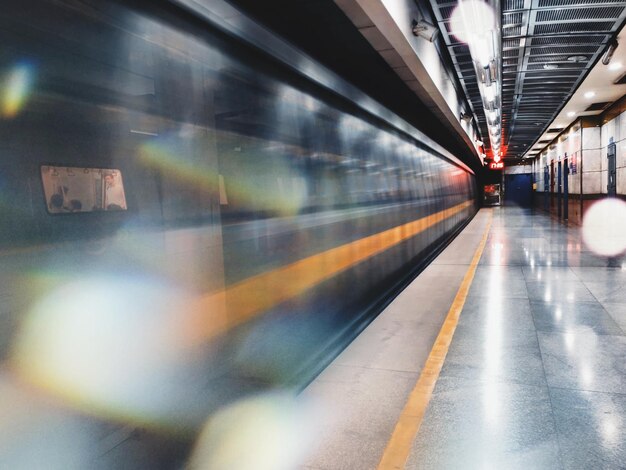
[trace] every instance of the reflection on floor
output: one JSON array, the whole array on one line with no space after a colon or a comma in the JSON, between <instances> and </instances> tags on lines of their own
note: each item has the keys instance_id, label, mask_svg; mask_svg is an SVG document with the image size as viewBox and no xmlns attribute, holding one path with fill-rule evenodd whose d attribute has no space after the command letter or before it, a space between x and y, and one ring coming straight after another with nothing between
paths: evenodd
<instances>
[{"instance_id":1,"label":"reflection on floor","mask_svg":"<svg viewBox=\"0 0 626 470\"><path fill-rule=\"evenodd\" d=\"M569 228L545 215L521 208L494 208L492 228L448 354L420 430L412 448L406 469L488 469L573 469L626 468L626 262L595 256L583 244L579 228Z\"/></svg>"}]
</instances>

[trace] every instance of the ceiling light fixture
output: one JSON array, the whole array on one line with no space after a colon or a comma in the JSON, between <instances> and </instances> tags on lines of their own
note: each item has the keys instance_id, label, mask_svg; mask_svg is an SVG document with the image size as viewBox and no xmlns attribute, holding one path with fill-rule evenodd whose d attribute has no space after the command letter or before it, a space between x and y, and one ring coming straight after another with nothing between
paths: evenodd
<instances>
[{"instance_id":1,"label":"ceiling light fixture","mask_svg":"<svg viewBox=\"0 0 626 470\"><path fill-rule=\"evenodd\" d=\"M607 66L610 62L612 58L614 53L618 46L618 43L616 39L613 39L609 45L605 53L602 58L602 63Z\"/></svg>"},{"instance_id":2,"label":"ceiling light fixture","mask_svg":"<svg viewBox=\"0 0 626 470\"><path fill-rule=\"evenodd\" d=\"M576 115L576 112L572 111L568 112L567 115L568 117L572 117Z\"/></svg>"},{"instance_id":3,"label":"ceiling light fixture","mask_svg":"<svg viewBox=\"0 0 626 470\"><path fill-rule=\"evenodd\" d=\"M497 85L493 84L491 86L487 86L483 88L485 97L487 101L488 102L492 102L495 100L496 92L496 86Z\"/></svg>"},{"instance_id":4,"label":"ceiling light fixture","mask_svg":"<svg viewBox=\"0 0 626 470\"><path fill-rule=\"evenodd\" d=\"M594 97L596 93L594 92L596 91L589 91L584 93L584 97L589 99L590 98Z\"/></svg>"},{"instance_id":5,"label":"ceiling light fixture","mask_svg":"<svg viewBox=\"0 0 626 470\"><path fill-rule=\"evenodd\" d=\"M624 65L620 62L614 62L610 64L608 68L613 71L618 70L620 70L623 66Z\"/></svg>"},{"instance_id":6,"label":"ceiling light fixture","mask_svg":"<svg viewBox=\"0 0 626 470\"><path fill-rule=\"evenodd\" d=\"M500 124L501 68L502 67L500 54L501 48L500 25L499 16L494 13L500 9L493 6L499 4L493 0L459 0L457 5L450 18L451 32L458 40L467 44L473 63L483 103L484 112L490 126L488 135L492 151L499 150L500 137L501 131Z\"/></svg>"}]
</instances>

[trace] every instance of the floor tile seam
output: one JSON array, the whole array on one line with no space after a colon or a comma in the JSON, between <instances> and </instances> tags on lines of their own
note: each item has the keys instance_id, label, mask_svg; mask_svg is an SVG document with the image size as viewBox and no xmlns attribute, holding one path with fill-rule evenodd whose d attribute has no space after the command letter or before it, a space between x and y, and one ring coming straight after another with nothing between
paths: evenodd
<instances>
[{"instance_id":1,"label":"floor tile seam","mask_svg":"<svg viewBox=\"0 0 626 470\"><path fill-rule=\"evenodd\" d=\"M409 370L391 369L378 367L374 367L362 366L350 364L339 362L335 363L342 367L346 367L354 369L368 370L377 371L392 372L396 372L406 374L413 374L413 375L421 373L421 369L417 371ZM353 383L351 382L344 382L347 383ZM338 382L332 382L335 383L340 383Z\"/></svg>"},{"instance_id":2,"label":"floor tile seam","mask_svg":"<svg viewBox=\"0 0 626 470\"><path fill-rule=\"evenodd\" d=\"M559 334L563 335L572 333L575 334L587 334L591 335L605 337L625 337L626 335L625 333L619 334L611 334L585 331L579 331L571 330L567 331L561 330L551 330L537 329L538 333L549 334ZM623 332L623 329L615 322L617 327Z\"/></svg>"},{"instance_id":3,"label":"floor tile seam","mask_svg":"<svg viewBox=\"0 0 626 470\"><path fill-rule=\"evenodd\" d=\"M424 274L423 279L427 280L428 277L432 277L445 278L447 281L450 277L451 278L455 279L459 277L459 275L455 273L448 273L444 274L435 272L434 271L428 272L426 270L419 274ZM437 266L457 266L455 265L441 265L441 264Z\"/></svg>"},{"instance_id":4,"label":"floor tile seam","mask_svg":"<svg viewBox=\"0 0 626 470\"><path fill-rule=\"evenodd\" d=\"M421 328L426 326L431 327L440 327L443 322L443 319L439 320L435 319L437 313L432 315L433 320L427 319L416 319L413 317L406 318L401 316L407 309L398 309L402 311L395 312L392 310L394 317L389 319L390 320L384 319L392 323L379 322L379 326L397 326L400 331L394 331L394 333L407 334L406 330L410 327L415 326L420 328L415 328L413 332L421 333ZM424 311L431 312L434 310L430 309ZM383 333L383 331L378 333Z\"/></svg>"},{"instance_id":5,"label":"floor tile seam","mask_svg":"<svg viewBox=\"0 0 626 470\"><path fill-rule=\"evenodd\" d=\"M470 266L471 263L461 263L457 262L451 263L453 262L447 263L439 262L435 259L432 263L431 265L448 266L463 266L467 267Z\"/></svg>"},{"instance_id":6,"label":"floor tile seam","mask_svg":"<svg viewBox=\"0 0 626 470\"><path fill-rule=\"evenodd\" d=\"M458 276L440 276L436 274L431 275L427 275L420 279L419 277L414 280L414 282L418 280L417 285L410 285L404 290L407 291L422 289L427 288L432 288L432 284L442 281L449 285L450 283L454 282L454 285L458 285L463 280L458 278Z\"/></svg>"},{"instance_id":7,"label":"floor tile seam","mask_svg":"<svg viewBox=\"0 0 626 470\"><path fill-rule=\"evenodd\" d=\"M589 300L576 300L578 301L570 302L563 302L567 304L569 303L582 304L600 305L604 310L604 308L598 300L591 301ZM533 303L548 304L552 304L555 302L548 302L544 300L538 299L531 299L529 300ZM530 281L533 282L539 282L537 281ZM605 303L609 303L611 302L607 302Z\"/></svg>"},{"instance_id":8,"label":"floor tile seam","mask_svg":"<svg viewBox=\"0 0 626 470\"><path fill-rule=\"evenodd\" d=\"M606 292L606 295L612 295L624 289L626 289L626 282L625 284ZM582 281L582 283L591 293L591 291L588 286L587 288L586 282L603 282L601 281ZM598 298L592 293L596 299ZM600 300L597 301L600 302Z\"/></svg>"},{"instance_id":9,"label":"floor tile seam","mask_svg":"<svg viewBox=\"0 0 626 470\"><path fill-rule=\"evenodd\" d=\"M509 345L503 346L499 349L503 352L508 353L506 354L523 352L532 348L536 347L537 351L539 351L538 344L530 344L522 342L516 343L518 344L513 343ZM484 341L480 339L468 338L463 338L459 340L465 348L473 346L482 346L484 343ZM533 332L531 330L521 331L527 334L532 335ZM457 355L456 350L452 352L453 358L456 353ZM470 330L466 334L470 335L471 333L475 333ZM484 349L480 350L484 352Z\"/></svg>"},{"instance_id":10,"label":"floor tile seam","mask_svg":"<svg viewBox=\"0 0 626 470\"><path fill-rule=\"evenodd\" d=\"M626 391L624 392L603 391L599 390L593 390L577 388L560 386L548 385L549 390L562 390L580 392L607 395L617 395L621 397L626 397Z\"/></svg>"},{"instance_id":11,"label":"floor tile seam","mask_svg":"<svg viewBox=\"0 0 626 470\"><path fill-rule=\"evenodd\" d=\"M545 365L544 356L539 338L538 330L532 310L531 302L529 297L528 304L531 315L531 319L535 328L535 334L540 356L544 380L548 388L548 398L550 405L550 413L552 420L553 428L556 435L556 441L557 445L559 462L561 469L565 469L564 460L564 451L561 442L561 436L558 429L555 413L555 409L552 397L549 391L549 384ZM528 281L525 280L527 292L528 292Z\"/></svg>"},{"instance_id":12,"label":"floor tile seam","mask_svg":"<svg viewBox=\"0 0 626 470\"><path fill-rule=\"evenodd\" d=\"M502 378L486 377L482 377L478 378L465 376L452 372L443 371L440 375L441 379L446 377L450 378L476 382L480 384L492 384L494 383L502 385L514 385L523 387L544 389L548 390L549 386L545 379L542 384L530 382L522 380L518 380Z\"/></svg>"},{"instance_id":13,"label":"floor tile seam","mask_svg":"<svg viewBox=\"0 0 626 470\"><path fill-rule=\"evenodd\" d=\"M622 328L621 324L620 324L614 316L600 303L602 308L609 316L613 321L622 333L622 335L612 335L615 336L626 336L626 329Z\"/></svg>"},{"instance_id":14,"label":"floor tile seam","mask_svg":"<svg viewBox=\"0 0 626 470\"><path fill-rule=\"evenodd\" d=\"M569 266L568 266L571 271L573 272L577 279L584 283L584 279L582 277L582 273L578 274L575 272L577 271L571 268L573 267ZM574 267L580 269L585 268L582 266L576 266Z\"/></svg>"},{"instance_id":15,"label":"floor tile seam","mask_svg":"<svg viewBox=\"0 0 626 470\"><path fill-rule=\"evenodd\" d=\"M507 299L518 300L529 300L528 296L523 297L521 296L502 296L502 299L507 300ZM468 298L487 298L492 297L489 295L472 293L468 293Z\"/></svg>"},{"instance_id":16,"label":"floor tile seam","mask_svg":"<svg viewBox=\"0 0 626 470\"><path fill-rule=\"evenodd\" d=\"M473 320L481 320L481 318L476 316L480 314L471 313L467 315L469 318L465 320L466 321L459 325L459 331L463 331L465 334L469 335L481 332L479 331L485 328L481 325L477 326L471 323L467 323ZM535 332L535 328L530 328L530 326L518 326L510 328L513 333L520 334L524 333L531 334ZM477 342L482 340L479 339L467 338L463 338L463 341L472 341ZM505 346L506 348L513 347L517 347L514 341ZM515 299L518 300L523 300L521 299Z\"/></svg>"},{"instance_id":17,"label":"floor tile seam","mask_svg":"<svg viewBox=\"0 0 626 470\"><path fill-rule=\"evenodd\" d=\"M624 338L625 334L618 335L604 334L600 334L595 332L591 332L585 331L587 332L577 332L577 334L581 335L598 336L602 336L606 337L608 336L618 338ZM551 332L541 331L537 330L543 334L556 334L563 335L567 333L565 333L558 331Z\"/></svg>"}]
</instances>

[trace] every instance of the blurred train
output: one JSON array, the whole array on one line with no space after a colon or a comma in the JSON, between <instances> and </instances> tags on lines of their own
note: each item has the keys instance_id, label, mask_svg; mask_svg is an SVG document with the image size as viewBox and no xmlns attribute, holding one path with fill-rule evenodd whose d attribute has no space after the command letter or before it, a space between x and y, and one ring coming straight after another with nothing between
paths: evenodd
<instances>
[{"instance_id":1,"label":"blurred train","mask_svg":"<svg viewBox=\"0 0 626 470\"><path fill-rule=\"evenodd\" d=\"M104 436L123 426L175 434L188 443L210 414L245 396L273 389L298 389L312 379L477 212L474 173L447 151L307 57L261 28L236 29L246 18L227 24L216 12L230 9L220 1L130 2L87 0L5 0L0 16L2 47L0 54L0 350L4 367L0 371L0 402L14 411L0 426L0 467L84 468L85 459L94 459L85 435ZM169 451L151 448L151 466L168 462Z\"/></svg>"}]
</instances>

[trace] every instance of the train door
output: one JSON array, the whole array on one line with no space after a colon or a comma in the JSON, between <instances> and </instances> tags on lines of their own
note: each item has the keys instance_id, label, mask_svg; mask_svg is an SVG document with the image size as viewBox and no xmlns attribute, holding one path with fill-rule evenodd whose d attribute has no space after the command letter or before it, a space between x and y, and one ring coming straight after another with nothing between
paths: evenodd
<instances>
[{"instance_id":1,"label":"train door","mask_svg":"<svg viewBox=\"0 0 626 470\"><path fill-rule=\"evenodd\" d=\"M616 145L611 136L607 150L608 170L608 176L607 195L610 197L616 197Z\"/></svg>"},{"instance_id":2,"label":"train door","mask_svg":"<svg viewBox=\"0 0 626 470\"><path fill-rule=\"evenodd\" d=\"M558 160L557 165L557 214L560 219L562 215L562 162Z\"/></svg>"},{"instance_id":3,"label":"train door","mask_svg":"<svg viewBox=\"0 0 626 470\"><path fill-rule=\"evenodd\" d=\"M569 217L569 161L566 153L563 162L563 217L566 221Z\"/></svg>"}]
</instances>

